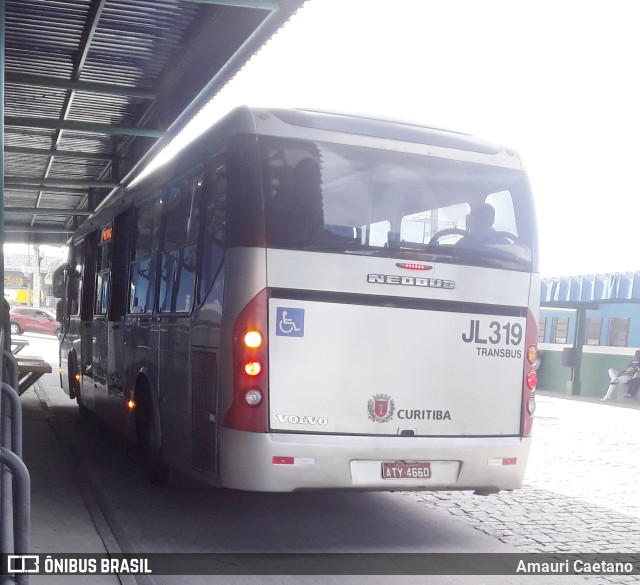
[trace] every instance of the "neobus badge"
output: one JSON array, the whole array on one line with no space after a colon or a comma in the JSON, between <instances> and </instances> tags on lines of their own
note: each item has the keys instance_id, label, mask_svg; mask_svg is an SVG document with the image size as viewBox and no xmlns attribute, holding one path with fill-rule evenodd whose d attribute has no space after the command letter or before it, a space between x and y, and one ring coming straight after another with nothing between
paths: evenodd
<instances>
[{"instance_id":1,"label":"neobus badge","mask_svg":"<svg viewBox=\"0 0 640 585\"><path fill-rule=\"evenodd\" d=\"M455 282L451 280L446 280L442 279L406 276L375 274L367 274L367 282L373 284L386 284L399 285L414 286L434 288L453 289L455 288Z\"/></svg>"}]
</instances>

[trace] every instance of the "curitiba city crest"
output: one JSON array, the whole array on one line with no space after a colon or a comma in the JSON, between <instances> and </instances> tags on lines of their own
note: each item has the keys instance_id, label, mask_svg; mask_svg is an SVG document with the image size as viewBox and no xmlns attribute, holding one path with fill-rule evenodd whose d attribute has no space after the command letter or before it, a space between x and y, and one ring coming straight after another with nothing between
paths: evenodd
<instances>
[{"instance_id":1,"label":"curitiba city crest","mask_svg":"<svg viewBox=\"0 0 640 585\"><path fill-rule=\"evenodd\" d=\"M383 394L376 394L368 402L368 409L369 419L373 421L382 423L387 422L393 418L393 414L395 410L395 405L390 396Z\"/></svg>"}]
</instances>

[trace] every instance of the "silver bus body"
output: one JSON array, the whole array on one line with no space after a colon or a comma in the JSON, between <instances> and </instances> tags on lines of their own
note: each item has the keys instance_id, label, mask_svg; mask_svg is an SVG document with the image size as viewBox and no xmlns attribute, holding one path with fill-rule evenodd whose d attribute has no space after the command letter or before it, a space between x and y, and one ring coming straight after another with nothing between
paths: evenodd
<instances>
[{"instance_id":1,"label":"silver bus body","mask_svg":"<svg viewBox=\"0 0 640 585\"><path fill-rule=\"evenodd\" d=\"M81 227L73 238L61 348L61 385L68 395L155 454L161 461L215 485L235 489L261 491L337 488L368 490L477 490L488 492L521 487L528 458L534 403L539 285L535 218L526 175L515 152L459 134L398 123L325 113L241 108L223 119L164 168L110 199ZM475 207L489 203L496 209L496 226L509 240L491 244L464 243ZM276 212L277 199L318 192L291 217L293 203ZM319 236L309 222L317 198L322 204ZM170 207L174 193L192 202L190 212ZM259 348L245 346L244 330L261 333ZM141 217L157 221L158 247L154 249L155 229ZM186 216L199 232L177 225Z\"/></svg>"}]
</instances>

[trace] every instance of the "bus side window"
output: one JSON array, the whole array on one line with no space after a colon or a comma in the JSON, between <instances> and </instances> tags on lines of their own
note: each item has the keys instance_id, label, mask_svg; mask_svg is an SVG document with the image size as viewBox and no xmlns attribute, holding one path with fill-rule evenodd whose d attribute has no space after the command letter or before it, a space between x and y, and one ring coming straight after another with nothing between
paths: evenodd
<instances>
[{"instance_id":1,"label":"bus side window","mask_svg":"<svg viewBox=\"0 0 640 585\"><path fill-rule=\"evenodd\" d=\"M199 204L202 182L202 173L199 172L170 187L165 197L163 213L166 219L166 227L164 251L162 257L160 280L159 312L190 312L194 304L197 249L196 241L199 221Z\"/></svg>"},{"instance_id":2,"label":"bus side window","mask_svg":"<svg viewBox=\"0 0 640 585\"><path fill-rule=\"evenodd\" d=\"M106 315L109 303L109 290L110 280L108 271L104 271L97 274L96 295L96 301L94 311L94 315Z\"/></svg>"},{"instance_id":3,"label":"bus side window","mask_svg":"<svg viewBox=\"0 0 640 585\"><path fill-rule=\"evenodd\" d=\"M222 264L226 239L227 205L227 166L224 158L220 157L213 161L208 170L203 197L203 223L201 272L199 282L199 300L203 300L210 289Z\"/></svg>"},{"instance_id":4,"label":"bus side window","mask_svg":"<svg viewBox=\"0 0 640 585\"><path fill-rule=\"evenodd\" d=\"M152 313L153 309L155 293L155 283L156 261L155 257L151 257L132 263L130 290L131 288L129 313Z\"/></svg>"},{"instance_id":5,"label":"bus side window","mask_svg":"<svg viewBox=\"0 0 640 585\"><path fill-rule=\"evenodd\" d=\"M104 228L98 233L100 236L98 243L96 261L96 281L95 296L94 315L106 315L109 307L111 259L112 253L112 243L110 238L111 228ZM109 234L108 240L104 236L105 232Z\"/></svg>"},{"instance_id":6,"label":"bus side window","mask_svg":"<svg viewBox=\"0 0 640 585\"><path fill-rule=\"evenodd\" d=\"M80 312L80 301L82 297L82 282L84 262L84 250L85 244L84 240L74 244L71 266L69 289L69 314L73 316L78 316Z\"/></svg>"},{"instance_id":7,"label":"bus side window","mask_svg":"<svg viewBox=\"0 0 640 585\"><path fill-rule=\"evenodd\" d=\"M175 294L175 306L174 310L177 312L189 312L193 306L196 275L197 259L196 245L191 245L184 248L180 251L179 266L179 273L180 277L177 283Z\"/></svg>"},{"instance_id":8,"label":"bus side window","mask_svg":"<svg viewBox=\"0 0 640 585\"><path fill-rule=\"evenodd\" d=\"M140 207L137 212L133 260L130 273L130 282L129 313L152 313L154 308L157 258L161 220L161 205L160 192L157 192L152 200L147 202Z\"/></svg>"},{"instance_id":9,"label":"bus side window","mask_svg":"<svg viewBox=\"0 0 640 585\"><path fill-rule=\"evenodd\" d=\"M150 255L158 250L159 246L159 239L161 212L161 202L159 198L159 193L157 193L153 200L146 203L138 209L137 218L136 233L134 255L132 256L136 259Z\"/></svg>"}]
</instances>

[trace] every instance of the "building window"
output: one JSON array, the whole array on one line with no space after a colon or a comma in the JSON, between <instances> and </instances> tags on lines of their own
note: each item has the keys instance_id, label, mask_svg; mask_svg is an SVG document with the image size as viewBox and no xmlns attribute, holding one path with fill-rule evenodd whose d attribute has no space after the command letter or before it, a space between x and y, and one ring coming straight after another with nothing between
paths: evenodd
<instances>
[{"instance_id":1,"label":"building window","mask_svg":"<svg viewBox=\"0 0 640 585\"><path fill-rule=\"evenodd\" d=\"M540 317L538 323L538 343L544 343L545 341L545 334L547 322L547 318L545 317Z\"/></svg>"},{"instance_id":2,"label":"building window","mask_svg":"<svg viewBox=\"0 0 640 585\"><path fill-rule=\"evenodd\" d=\"M554 317L552 323L552 343L564 344L568 343L569 319L568 317Z\"/></svg>"},{"instance_id":3,"label":"building window","mask_svg":"<svg viewBox=\"0 0 640 585\"><path fill-rule=\"evenodd\" d=\"M608 346L625 347L628 345L628 339L630 322L630 318L626 317L615 317L610 319L609 327Z\"/></svg>"},{"instance_id":4,"label":"building window","mask_svg":"<svg viewBox=\"0 0 640 585\"><path fill-rule=\"evenodd\" d=\"M600 338L602 330L602 319L603 318L599 317L586 318L585 337L585 345L600 345Z\"/></svg>"}]
</instances>

